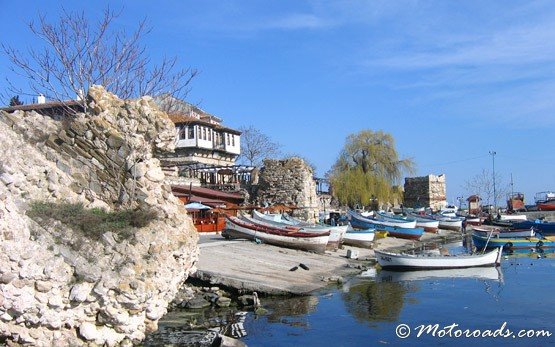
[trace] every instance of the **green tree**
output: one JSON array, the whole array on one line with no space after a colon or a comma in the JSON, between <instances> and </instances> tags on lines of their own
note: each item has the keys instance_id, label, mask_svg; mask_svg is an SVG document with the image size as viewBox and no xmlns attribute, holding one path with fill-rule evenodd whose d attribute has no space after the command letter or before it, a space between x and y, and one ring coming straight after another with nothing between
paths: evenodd
<instances>
[{"instance_id":1,"label":"green tree","mask_svg":"<svg viewBox=\"0 0 555 347\"><path fill-rule=\"evenodd\" d=\"M398 184L404 173L413 173L415 165L411 158L400 159L395 147L395 141L391 135L382 131L363 130L355 134L351 134L347 137L345 145L337 160L329 174L330 183L332 188L332 194L343 204L353 206L357 204L368 205L378 202L391 202L400 198L401 192L398 188Z\"/></svg>"}]
</instances>

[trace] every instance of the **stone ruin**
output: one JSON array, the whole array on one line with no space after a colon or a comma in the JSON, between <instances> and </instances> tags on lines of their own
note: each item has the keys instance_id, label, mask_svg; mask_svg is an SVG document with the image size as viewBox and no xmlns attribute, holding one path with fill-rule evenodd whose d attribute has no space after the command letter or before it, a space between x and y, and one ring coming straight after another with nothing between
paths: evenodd
<instances>
[{"instance_id":1,"label":"stone ruin","mask_svg":"<svg viewBox=\"0 0 555 347\"><path fill-rule=\"evenodd\" d=\"M170 187L163 183L164 177L157 159L152 155L157 151L172 151L175 128L165 113L159 111L150 97L124 101L100 87L92 86L87 95L89 114L79 114L66 121L56 121L32 111L0 112L0 250L0 335L11 343L38 345L110 345L139 343L147 333L157 330L157 321L166 313L168 304L173 299L198 260L197 233L183 206L171 193ZM155 209L159 216L147 226L136 229L133 240L122 239L110 232L105 232L99 240L90 239L60 223L38 223L26 215L32 201L83 203L86 208L99 207L111 211L117 206L139 209Z\"/></svg>"},{"instance_id":2,"label":"stone ruin","mask_svg":"<svg viewBox=\"0 0 555 347\"><path fill-rule=\"evenodd\" d=\"M316 192L316 184L313 178L313 170L303 159L296 157L280 160L266 159L258 178L258 188L255 194L254 201L259 206L283 205L296 207L295 211L295 215L303 219L313 222L318 220L318 205L319 201Z\"/></svg>"},{"instance_id":3,"label":"stone ruin","mask_svg":"<svg viewBox=\"0 0 555 347\"><path fill-rule=\"evenodd\" d=\"M420 177L405 178L404 191L404 206L413 208L428 207L435 211L438 211L447 205L446 196L446 187L445 174L439 175L431 175Z\"/></svg>"}]
</instances>

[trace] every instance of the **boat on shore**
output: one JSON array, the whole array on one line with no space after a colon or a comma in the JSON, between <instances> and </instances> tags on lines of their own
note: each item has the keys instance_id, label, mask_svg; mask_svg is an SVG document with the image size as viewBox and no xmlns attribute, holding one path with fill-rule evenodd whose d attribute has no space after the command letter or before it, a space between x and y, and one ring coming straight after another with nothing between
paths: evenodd
<instances>
[{"instance_id":1,"label":"boat on shore","mask_svg":"<svg viewBox=\"0 0 555 347\"><path fill-rule=\"evenodd\" d=\"M226 238L243 238L256 241L259 240L264 243L289 248L297 249L319 253L324 253L329 239L330 231L318 233L319 232L305 232L302 228L293 230L275 227L269 227L259 224L250 223L237 217L226 216L226 226L221 235Z\"/></svg>"},{"instance_id":2,"label":"boat on shore","mask_svg":"<svg viewBox=\"0 0 555 347\"><path fill-rule=\"evenodd\" d=\"M376 235L375 233L376 229L371 229L355 230L350 227L345 234L343 240L343 244L352 246L356 247L367 248L371 248Z\"/></svg>"},{"instance_id":3,"label":"boat on shore","mask_svg":"<svg viewBox=\"0 0 555 347\"><path fill-rule=\"evenodd\" d=\"M416 228L416 220L412 219L383 212L376 212L375 217L366 217L366 218L375 220L375 221L387 226L391 226L405 228Z\"/></svg>"},{"instance_id":4,"label":"boat on shore","mask_svg":"<svg viewBox=\"0 0 555 347\"><path fill-rule=\"evenodd\" d=\"M451 269L490 266L495 266L500 264L502 252L502 247L495 250L481 254L464 254L444 256L445 255L417 254L407 254L397 253L375 250L375 254L378 262L383 269L400 270L420 270L443 269Z\"/></svg>"},{"instance_id":5,"label":"boat on shore","mask_svg":"<svg viewBox=\"0 0 555 347\"><path fill-rule=\"evenodd\" d=\"M438 232L439 225L439 221L429 217L424 216L411 213L407 213L407 216L416 221L416 227L423 228L425 232L436 233Z\"/></svg>"},{"instance_id":6,"label":"boat on shore","mask_svg":"<svg viewBox=\"0 0 555 347\"><path fill-rule=\"evenodd\" d=\"M351 225L353 228L364 229L374 229L378 231L383 231L387 232L389 236L407 239L414 239L418 240L424 234L424 229L420 228L404 228L382 224L381 222L374 219L364 217L356 212L351 210L348 213L350 220Z\"/></svg>"},{"instance_id":7,"label":"boat on shore","mask_svg":"<svg viewBox=\"0 0 555 347\"><path fill-rule=\"evenodd\" d=\"M547 192L542 192L536 193L535 197L535 201L536 205L538 211L554 211L555 209L555 192L549 191L545 191Z\"/></svg>"},{"instance_id":8,"label":"boat on shore","mask_svg":"<svg viewBox=\"0 0 555 347\"><path fill-rule=\"evenodd\" d=\"M487 248L504 247L506 250L517 249L550 248L555 248L555 236L550 236L542 238L538 237L512 238L489 238L486 236L481 236L473 234L472 236L473 244L479 249Z\"/></svg>"},{"instance_id":9,"label":"boat on shore","mask_svg":"<svg viewBox=\"0 0 555 347\"><path fill-rule=\"evenodd\" d=\"M431 215L434 219L438 220L440 229L445 229L450 230L461 231L462 229L462 225L463 219L458 217L451 217L440 215Z\"/></svg>"},{"instance_id":10,"label":"boat on shore","mask_svg":"<svg viewBox=\"0 0 555 347\"><path fill-rule=\"evenodd\" d=\"M259 224L263 226L276 228L281 228L289 230L296 230L311 233L320 233L328 231L330 232L328 243L326 247L327 250L337 250L342 243L343 239L349 225L332 227L333 226L307 225L296 225L284 224L280 222L273 222L269 220L262 220L251 217L242 214L239 218L253 224Z\"/></svg>"}]
</instances>

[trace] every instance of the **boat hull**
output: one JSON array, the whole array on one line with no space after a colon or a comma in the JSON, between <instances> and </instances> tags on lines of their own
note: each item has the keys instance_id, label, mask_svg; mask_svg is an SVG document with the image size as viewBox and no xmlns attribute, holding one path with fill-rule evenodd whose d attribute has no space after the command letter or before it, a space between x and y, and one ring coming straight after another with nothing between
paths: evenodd
<instances>
[{"instance_id":1,"label":"boat hull","mask_svg":"<svg viewBox=\"0 0 555 347\"><path fill-rule=\"evenodd\" d=\"M410 255L380 251L375 251L378 262L383 269L394 270L421 270L444 269L452 269L489 266L494 266L500 263L502 248L483 254L473 255L449 256Z\"/></svg>"},{"instance_id":2,"label":"boat hull","mask_svg":"<svg viewBox=\"0 0 555 347\"><path fill-rule=\"evenodd\" d=\"M365 229L375 229L378 231L386 231L388 234L390 236L407 239L413 239L418 240L423 235L424 229L420 228L405 228L395 227L383 224L381 222L377 221L367 218L365 218L351 211L350 210L349 215L351 218L351 224L354 228Z\"/></svg>"},{"instance_id":3,"label":"boat hull","mask_svg":"<svg viewBox=\"0 0 555 347\"><path fill-rule=\"evenodd\" d=\"M544 236L551 235L555 235L555 224L554 222L532 221L523 221L521 222L517 222L512 225L515 228L520 228L518 229L525 228L531 228L533 227L537 232L541 232Z\"/></svg>"},{"instance_id":4,"label":"boat hull","mask_svg":"<svg viewBox=\"0 0 555 347\"><path fill-rule=\"evenodd\" d=\"M516 249L547 248L555 248L555 238L548 238L544 239L534 238L490 238L488 242L488 237L479 236L473 234L472 239L475 246L479 249L483 249L487 243L487 248L503 247L507 250Z\"/></svg>"},{"instance_id":5,"label":"boat hull","mask_svg":"<svg viewBox=\"0 0 555 347\"><path fill-rule=\"evenodd\" d=\"M367 248L371 248L373 244L375 237L375 229L369 229L367 230L353 230L347 231L343 239L343 244L356 247Z\"/></svg>"},{"instance_id":6,"label":"boat hull","mask_svg":"<svg viewBox=\"0 0 555 347\"><path fill-rule=\"evenodd\" d=\"M289 230L282 230L270 228L262 228L256 225L242 221L234 217L228 217L226 221L226 227L222 233L223 237L238 238L243 238L251 240L260 240L261 242L277 246L308 251L312 251L318 253L324 253L329 239L329 232L325 233L311 233Z\"/></svg>"},{"instance_id":7,"label":"boat hull","mask_svg":"<svg viewBox=\"0 0 555 347\"><path fill-rule=\"evenodd\" d=\"M525 229L511 229L491 230L479 228L473 228L473 234L483 237L487 237L491 234L491 238L508 238L529 237L535 237L535 232L533 228Z\"/></svg>"}]
</instances>

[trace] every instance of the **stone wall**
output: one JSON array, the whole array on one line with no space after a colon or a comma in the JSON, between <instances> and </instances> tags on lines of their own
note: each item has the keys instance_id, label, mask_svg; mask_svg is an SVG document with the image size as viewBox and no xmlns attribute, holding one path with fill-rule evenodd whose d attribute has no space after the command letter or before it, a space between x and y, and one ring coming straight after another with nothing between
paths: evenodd
<instances>
[{"instance_id":1,"label":"stone wall","mask_svg":"<svg viewBox=\"0 0 555 347\"><path fill-rule=\"evenodd\" d=\"M438 211L447 204L446 199L446 187L445 174L439 175L431 175L420 177L405 178L404 193L404 206L407 207L417 208L422 207L430 207L433 211Z\"/></svg>"},{"instance_id":2,"label":"stone wall","mask_svg":"<svg viewBox=\"0 0 555 347\"><path fill-rule=\"evenodd\" d=\"M135 343L144 339L146 333L156 330L158 321L198 260L197 233L183 206L171 193L170 186L163 184L164 175L153 152L172 150L174 127L165 114L159 111L148 97L124 102L100 87L92 87L87 97L91 115L80 114L70 121L60 122L33 112L0 113L0 143L4 144L0 157L0 335L13 342L36 345L66 345ZM110 210L117 206L141 209L155 209L159 216L146 227L136 229L132 239L122 239L110 232L104 233L98 242L57 222L46 221L38 223L25 215L31 201L80 202L86 207L100 207Z\"/></svg>"},{"instance_id":3,"label":"stone wall","mask_svg":"<svg viewBox=\"0 0 555 347\"><path fill-rule=\"evenodd\" d=\"M283 160L264 160L264 166L259 175L258 188L255 193L254 201L260 206L281 204L286 205L290 205L298 207L294 215L314 222L318 217L318 198L316 192L316 184L313 178L313 173L311 167L304 162L301 158L295 157Z\"/></svg>"}]
</instances>

